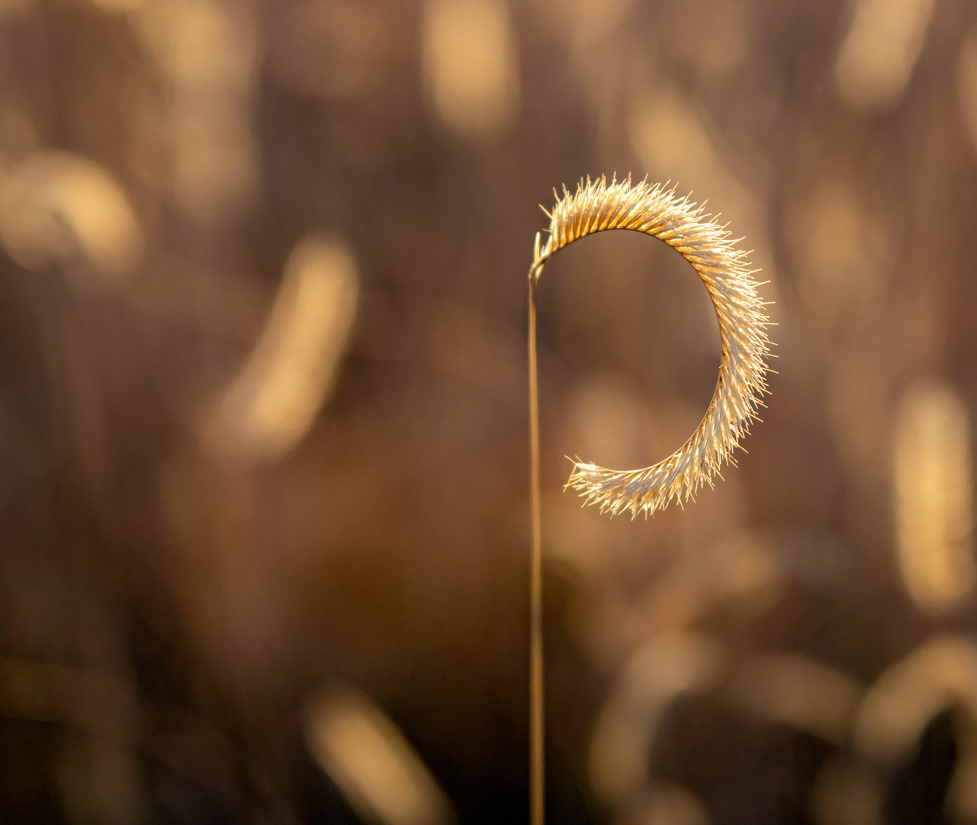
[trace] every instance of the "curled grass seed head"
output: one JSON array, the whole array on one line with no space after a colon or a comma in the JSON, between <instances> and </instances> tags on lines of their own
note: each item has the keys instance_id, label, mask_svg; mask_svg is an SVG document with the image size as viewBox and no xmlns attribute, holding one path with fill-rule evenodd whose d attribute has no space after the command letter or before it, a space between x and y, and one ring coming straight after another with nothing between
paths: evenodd
<instances>
[{"instance_id":1,"label":"curled grass seed head","mask_svg":"<svg viewBox=\"0 0 977 825\"><path fill-rule=\"evenodd\" d=\"M712 400L697 430L675 453L653 466L635 470L613 470L577 460L566 486L578 490L587 503L598 504L603 512L651 515L674 500L681 504L691 499L704 483L710 486L724 462L735 463L731 455L761 405L760 396L766 393L766 360L770 344L765 328L770 324L746 258L747 252L739 249L727 230L688 198L678 198L674 187L610 180L603 177L598 181L581 181L574 195L563 189L550 216L549 238L542 246L537 235L530 278L538 279L548 258L577 239L603 230L622 229L641 232L662 240L681 253L702 278L715 307L720 330L722 354L717 384Z\"/></svg>"}]
</instances>

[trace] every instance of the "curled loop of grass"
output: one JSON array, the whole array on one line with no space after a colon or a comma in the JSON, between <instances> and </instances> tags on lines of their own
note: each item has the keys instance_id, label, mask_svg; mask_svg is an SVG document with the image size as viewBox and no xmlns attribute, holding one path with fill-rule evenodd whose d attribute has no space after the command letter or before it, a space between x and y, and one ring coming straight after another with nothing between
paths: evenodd
<instances>
[{"instance_id":1,"label":"curled loop of grass","mask_svg":"<svg viewBox=\"0 0 977 825\"><path fill-rule=\"evenodd\" d=\"M683 255L701 277L716 308L723 353L715 393L698 428L682 446L665 460L646 468L634 470L613 470L577 460L566 486L577 490L586 500L611 513L651 514L675 500L680 504L692 498L704 483L710 485L724 462L735 463L731 455L754 418L765 392L769 341L766 331L769 321L746 258L747 252L739 249L727 231L687 197L679 198L672 189L643 181L633 186L631 180L607 182L603 176L599 181L582 181L572 196L565 188L552 213L548 240L542 246L537 236L531 280L538 280L545 262L554 254L579 238L604 230L621 229L641 232L662 240Z\"/></svg>"}]
</instances>

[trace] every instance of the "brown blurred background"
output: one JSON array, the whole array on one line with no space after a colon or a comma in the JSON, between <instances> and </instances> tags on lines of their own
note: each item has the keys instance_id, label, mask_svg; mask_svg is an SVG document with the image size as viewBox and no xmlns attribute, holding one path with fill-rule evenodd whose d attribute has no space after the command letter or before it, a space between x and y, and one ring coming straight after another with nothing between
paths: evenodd
<instances>
[{"instance_id":1,"label":"brown blurred background","mask_svg":"<svg viewBox=\"0 0 977 825\"><path fill-rule=\"evenodd\" d=\"M625 232L585 239L546 267L540 305L550 822L640 825L872 825L876 823L977 823L977 666L972 449L977 399L977 6L968 0L244 0L3 0L0 4L0 823L378 823L384 825L520 822L527 818L528 434L525 383L526 272L555 187L606 172L672 182L724 216L767 278L778 358L767 411L717 490L649 520L606 519L561 490L573 456L626 468L662 459L694 429L713 391L720 351L712 308L692 269L665 245Z\"/></svg>"}]
</instances>

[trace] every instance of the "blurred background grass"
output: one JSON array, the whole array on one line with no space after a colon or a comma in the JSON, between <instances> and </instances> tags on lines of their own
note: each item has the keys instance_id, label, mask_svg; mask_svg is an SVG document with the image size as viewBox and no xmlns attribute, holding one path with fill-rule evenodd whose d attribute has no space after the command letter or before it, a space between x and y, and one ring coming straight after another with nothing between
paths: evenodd
<instances>
[{"instance_id":1,"label":"blurred background grass","mask_svg":"<svg viewBox=\"0 0 977 825\"><path fill-rule=\"evenodd\" d=\"M967 0L524 0L4 0L0 5L0 815L2 823L489 823L527 817L528 454L525 376L525 276L553 186L607 172L676 182L730 222L764 272L779 348L769 405L738 467L693 505L645 521L607 520L560 491L572 454L616 467L652 463L677 447L697 424L715 384L719 341L706 293L678 254L639 236L587 238L547 268L540 299L550 822L660 825L977 823L977 679L972 448L977 389L977 8Z\"/></svg>"}]
</instances>

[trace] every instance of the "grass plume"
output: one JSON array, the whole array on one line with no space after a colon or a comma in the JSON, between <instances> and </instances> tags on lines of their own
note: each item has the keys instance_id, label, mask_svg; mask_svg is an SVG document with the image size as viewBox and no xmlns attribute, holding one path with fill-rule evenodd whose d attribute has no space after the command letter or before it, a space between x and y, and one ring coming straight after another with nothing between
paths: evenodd
<instances>
[{"instance_id":1,"label":"grass plume","mask_svg":"<svg viewBox=\"0 0 977 825\"><path fill-rule=\"evenodd\" d=\"M674 190L642 181L634 186L629 179L619 182L582 180L572 196L565 188L550 216L549 239L542 245L538 236L529 280L537 282L547 259L577 239L605 230L633 230L661 239L682 254L701 277L715 306L722 344L722 356L716 390L699 427L681 447L665 459L649 467L635 470L614 470L577 460L566 486L577 490L586 500L611 513L651 514L673 501L684 502L692 498L704 483L710 485L724 463L733 461L732 454L754 418L765 391L769 341L766 331L769 320L744 251L737 248L728 231L688 198L678 198Z\"/></svg>"},{"instance_id":2,"label":"grass plume","mask_svg":"<svg viewBox=\"0 0 977 825\"><path fill-rule=\"evenodd\" d=\"M715 305L722 343L722 357L716 390L701 424L683 446L666 459L647 468L627 471L613 470L577 460L567 484L604 511L651 514L676 499L680 503L692 498L703 483L709 484L749 428L766 387L769 322L746 259L747 252L737 249L728 232L687 197L680 199L673 189L642 183L582 180L573 196L565 188L550 216L549 236L544 246L537 232L529 281L529 404L530 408L532 541L530 590L530 825L545 825L544 756L544 687L542 614L540 468L536 334L536 300L539 277L548 258L578 239L601 231L617 229L642 232L664 241L684 256L702 278Z\"/></svg>"}]
</instances>

